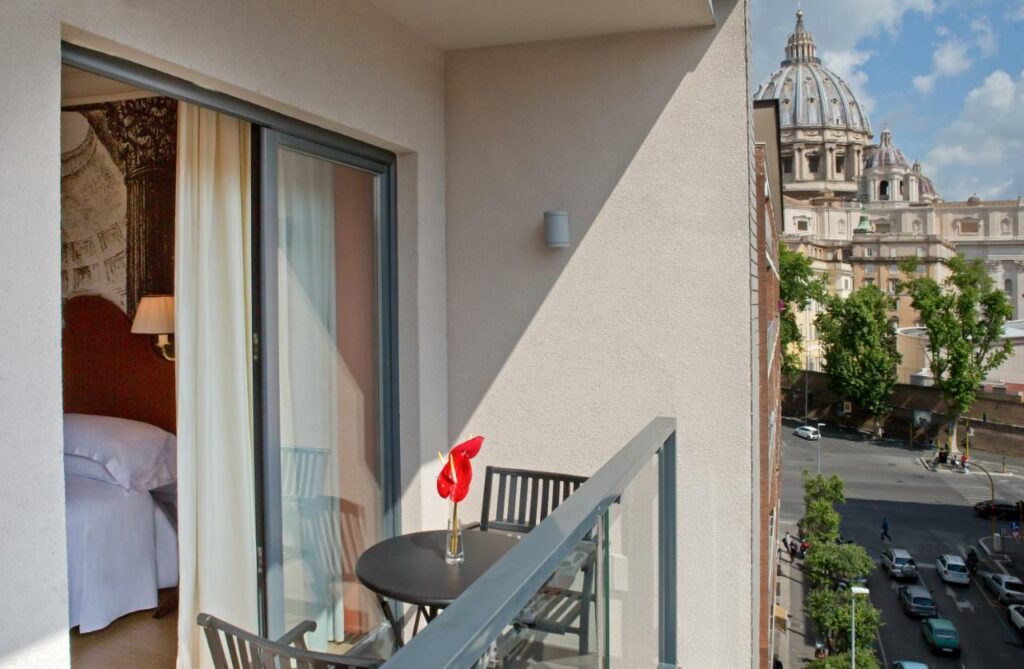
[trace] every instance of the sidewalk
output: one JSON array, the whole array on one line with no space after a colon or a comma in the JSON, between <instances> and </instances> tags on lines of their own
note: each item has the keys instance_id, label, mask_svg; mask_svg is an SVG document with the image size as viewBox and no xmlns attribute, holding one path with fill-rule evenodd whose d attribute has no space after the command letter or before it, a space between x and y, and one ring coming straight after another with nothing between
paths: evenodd
<instances>
[{"instance_id":1,"label":"sidewalk","mask_svg":"<svg viewBox=\"0 0 1024 669\"><path fill-rule=\"evenodd\" d=\"M787 632L778 634L776 654L782 660L785 669L796 669L803 666L807 662L814 659L815 641L813 627L804 615L803 608L805 597L805 591L800 559L792 561L784 552L779 562L782 571L779 576L780 590L780 605L788 611ZM795 532L795 525L786 529Z\"/></svg>"}]
</instances>

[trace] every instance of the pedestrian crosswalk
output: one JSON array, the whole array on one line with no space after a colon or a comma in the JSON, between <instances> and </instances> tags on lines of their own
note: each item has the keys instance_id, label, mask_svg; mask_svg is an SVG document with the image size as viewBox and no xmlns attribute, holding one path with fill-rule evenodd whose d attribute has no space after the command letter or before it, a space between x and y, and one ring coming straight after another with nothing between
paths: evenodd
<instances>
[{"instance_id":1,"label":"pedestrian crosswalk","mask_svg":"<svg viewBox=\"0 0 1024 669\"><path fill-rule=\"evenodd\" d=\"M991 499L992 493L988 477L978 471L966 475L961 473L943 472L940 476L971 505ZM1014 500L1024 498L1024 482L1017 477L995 477L995 498L1000 499Z\"/></svg>"}]
</instances>

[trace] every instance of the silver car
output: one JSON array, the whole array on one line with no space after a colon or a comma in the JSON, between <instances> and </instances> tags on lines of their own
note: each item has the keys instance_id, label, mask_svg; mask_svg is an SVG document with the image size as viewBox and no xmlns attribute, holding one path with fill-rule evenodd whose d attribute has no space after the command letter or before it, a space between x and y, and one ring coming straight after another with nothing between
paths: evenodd
<instances>
[{"instance_id":1,"label":"silver car","mask_svg":"<svg viewBox=\"0 0 1024 669\"><path fill-rule=\"evenodd\" d=\"M994 594L1000 603L1005 604L1015 604L1024 603L1024 583L1019 578L999 573L994 573L986 572L983 576L983 581L987 589Z\"/></svg>"},{"instance_id":2,"label":"silver car","mask_svg":"<svg viewBox=\"0 0 1024 669\"><path fill-rule=\"evenodd\" d=\"M918 576L917 566L912 556L907 550L898 548L888 548L882 553L881 560L881 565L889 574L890 578L897 579L901 579L916 580Z\"/></svg>"}]
</instances>

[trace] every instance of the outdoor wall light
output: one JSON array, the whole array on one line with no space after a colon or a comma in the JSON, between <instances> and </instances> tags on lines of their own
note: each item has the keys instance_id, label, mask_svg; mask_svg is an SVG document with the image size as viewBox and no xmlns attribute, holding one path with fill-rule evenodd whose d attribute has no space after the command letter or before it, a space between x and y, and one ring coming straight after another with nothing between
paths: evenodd
<instances>
[{"instance_id":1,"label":"outdoor wall light","mask_svg":"<svg viewBox=\"0 0 1024 669\"><path fill-rule=\"evenodd\" d=\"M545 241L546 246L550 248L567 248L570 244L570 237L568 212L563 210L544 211Z\"/></svg>"},{"instance_id":2,"label":"outdoor wall light","mask_svg":"<svg viewBox=\"0 0 1024 669\"><path fill-rule=\"evenodd\" d=\"M157 335L155 346L159 353L168 361L174 361L174 345L170 338L174 331L174 298L170 295L148 295L141 298L130 332L137 334L144 334Z\"/></svg>"}]
</instances>

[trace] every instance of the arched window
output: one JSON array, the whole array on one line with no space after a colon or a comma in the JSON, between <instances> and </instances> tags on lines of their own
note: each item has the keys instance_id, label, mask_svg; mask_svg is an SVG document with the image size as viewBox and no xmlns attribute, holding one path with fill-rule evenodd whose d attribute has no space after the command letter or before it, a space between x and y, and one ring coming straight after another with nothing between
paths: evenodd
<instances>
[{"instance_id":1,"label":"arched window","mask_svg":"<svg viewBox=\"0 0 1024 669\"><path fill-rule=\"evenodd\" d=\"M890 188L888 180L882 180L879 184L879 200L888 200L890 193Z\"/></svg>"},{"instance_id":2,"label":"arched window","mask_svg":"<svg viewBox=\"0 0 1024 669\"><path fill-rule=\"evenodd\" d=\"M1012 279L1004 279L1004 291L1007 295L1012 297L1013 291L1013 284Z\"/></svg>"}]
</instances>

